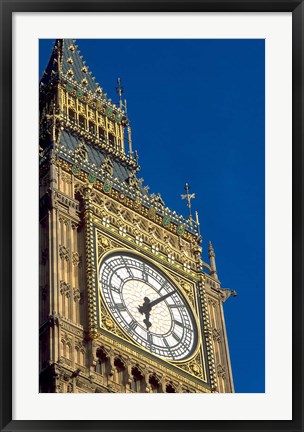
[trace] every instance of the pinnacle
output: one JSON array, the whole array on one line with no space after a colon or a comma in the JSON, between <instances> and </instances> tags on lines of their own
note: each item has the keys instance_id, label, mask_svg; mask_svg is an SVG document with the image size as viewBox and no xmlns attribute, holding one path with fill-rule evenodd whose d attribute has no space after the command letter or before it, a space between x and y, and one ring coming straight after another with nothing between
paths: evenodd
<instances>
[{"instance_id":1,"label":"pinnacle","mask_svg":"<svg viewBox=\"0 0 304 432\"><path fill-rule=\"evenodd\" d=\"M53 50L47 67L45 73L41 79L41 83L48 85L53 79L65 78L74 84L81 86L85 90L96 92L98 85L93 79L92 72L88 72L89 67L87 66L79 50L77 50L78 46L74 43L77 41L70 39L56 39Z\"/></svg>"}]
</instances>

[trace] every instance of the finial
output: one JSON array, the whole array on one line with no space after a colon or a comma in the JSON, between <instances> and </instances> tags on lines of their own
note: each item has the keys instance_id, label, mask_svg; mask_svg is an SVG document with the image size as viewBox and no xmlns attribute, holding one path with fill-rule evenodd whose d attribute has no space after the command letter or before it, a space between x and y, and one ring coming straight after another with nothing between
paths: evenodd
<instances>
[{"instance_id":1,"label":"finial","mask_svg":"<svg viewBox=\"0 0 304 432\"><path fill-rule=\"evenodd\" d=\"M197 210L196 212L195 210L196 222L198 234L198 242L201 243L202 241L202 239L200 231L200 224L198 214Z\"/></svg>"},{"instance_id":2,"label":"finial","mask_svg":"<svg viewBox=\"0 0 304 432\"><path fill-rule=\"evenodd\" d=\"M187 182L184 187L186 191L186 194L182 194L181 197L183 199L187 199L187 205L189 212L189 218L190 224L192 227L193 217L192 219L191 206L191 199L195 198L195 194L189 194L189 191L190 187Z\"/></svg>"},{"instance_id":3,"label":"finial","mask_svg":"<svg viewBox=\"0 0 304 432\"><path fill-rule=\"evenodd\" d=\"M117 82L116 91L119 97L119 104L121 109L123 108L122 97L123 92L124 90L122 86L121 85L121 79L119 78L118 77Z\"/></svg>"},{"instance_id":4,"label":"finial","mask_svg":"<svg viewBox=\"0 0 304 432\"><path fill-rule=\"evenodd\" d=\"M211 242L210 240L209 242L209 246L208 250L209 254L209 259L210 257L210 256L214 256L215 258L215 255L212 243Z\"/></svg>"},{"instance_id":5,"label":"finial","mask_svg":"<svg viewBox=\"0 0 304 432\"><path fill-rule=\"evenodd\" d=\"M208 254L208 258L209 256L211 270L210 275L214 277L214 279L218 280L217 269L216 270L215 253L211 241L209 241Z\"/></svg>"}]
</instances>

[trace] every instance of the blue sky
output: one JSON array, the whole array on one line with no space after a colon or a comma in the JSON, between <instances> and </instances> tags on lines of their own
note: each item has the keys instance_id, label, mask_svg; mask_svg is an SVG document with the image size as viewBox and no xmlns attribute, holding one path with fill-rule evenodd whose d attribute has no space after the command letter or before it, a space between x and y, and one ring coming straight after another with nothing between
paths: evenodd
<instances>
[{"instance_id":1,"label":"blue sky","mask_svg":"<svg viewBox=\"0 0 304 432\"><path fill-rule=\"evenodd\" d=\"M235 387L235 391L249 393L265 391L265 345L264 330L265 316L264 283L265 267L264 229L265 133L264 40L87 40L81 39L76 42L95 79L114 102L118 99L115 90L117 77L121 77L132 128L133 146L138 152L141 171L139 176L145 178L144 185L149 185L151 193L160 192L167 206L181 214L187 215L186 202L179 197L184 191L184 186L187 181L196 197L193 201L193 211L198 210L203 238L203 260L208 261L207 251L208 241L212 241L215 250L218 272L223 288L229 288L237 291L238 297L227 299L224 308ZM52 40L41 40L40 45L40 66L39 77L46 66L53 44Z\"/></svg>"}]
</instances>

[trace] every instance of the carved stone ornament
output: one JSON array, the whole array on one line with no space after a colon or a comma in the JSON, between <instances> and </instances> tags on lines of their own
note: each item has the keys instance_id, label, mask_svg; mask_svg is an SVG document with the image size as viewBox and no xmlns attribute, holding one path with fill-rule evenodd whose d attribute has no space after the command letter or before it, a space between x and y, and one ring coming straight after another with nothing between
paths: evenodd
<instances>
[{"instance_id":1,"label":"carved stone ornament","mask_svg":"<svg viewBox=\"0 0 304 432\"><path fill-rule=\"evenodd\" d=\"M61 245L59 247L59 254L60 258L65 260L68 261L70 260L70 252L69 248L65 247L67 246Z\"/></svg>"},{"instance_id":2,"label":"carved stone ornament","mask_svg":"<svg viewBox=\"0 0 304 432\"><path fill-rule=\"evenodd\" d=\"M74 266L81 267L82 262L82 258L81 257L78 253L79 252L73 252L72 257L72 262Z\"/></svg>"},{"instance_id":3,"label":"carved stone ornament","mask_svg":"<svg viewBox=\"0 0 304 432\"><path fill-rule=\"evenodd\" d=\"M212 335L214 340L218 342L222 341L221 340L221 333L218 329L214 328L212 331Z\"/></svg>"},{"instance_id":4,"label":"carved stone ornament","mask_svg":"<svg viewBox=\"0 0 304 432\"><path fill-rule=\"evenodd\" d=\"M113 163L108 155L104 160L100 168L100 169L103 174L107 174L111 176L113 175Z\"/></svg>"},{"instance_id":5,"label":"carved stone ornament","mask_svg":"<svg viewBox=\"0 0 304 432\"><path fill-rule=\"evenodd\" d=\"M79 302L81 298L81 294L79 289L77 288L73 288L73 298L75 302Z\"/></svg>"},{"instance_id":6,"label":"carved stone ornament","mask_svg":"<svg viewBox=\"0 0 304 432\"><path fill-rule=\"evenodd\" d=\"M193 360L188 363L183 365L180 365L178 366L192 375L199 378L203 378L203 375L201 357L200 353L198 353Z\"/></svg>"},{"instance_id":7,"label":"carved stone ornament","mask_svg":"<svg viewBox=\"0 0 304 432\"><path fill-rule=\"evenodd\" d=\"M64 281L60 281L60 292L63 296L70 297L70 284L69 284Z\"/></svg>"},{"instance_id":8,"label":"carved stone ornament","mask_svg":"<svg viewBox=\"0 0 304 432\"><path fill-rule=\"evenodd\" d=\"M128 183L130 187L134 187L137 191L139 191L141 187L144 180L143 178L138 179L136 176L136 170L132 170L130 173L129 178L128 176L127 183Z\"/></svg>"},{"instance_id":9,"label":"carved stone ornament","mask_svg":"<svg viewBox=\"0 0 304 432\"><path fill-rule=\"evenodd\" d=\"M88 160L87 159L87 155L88 151L86 146L83 141L79 142L78 146L75 151L74 155L75 159L76 162L80 162Z\"/></svg>"},{"instance_id":10,"label":"carved stone ornament","mask_svg":"<svg viewBox=\"0 0 304 432\"><path fill-rule=\"evenodd\" d=\"M208 298L208 304L213 307L215 307L213 308L217 307L218 303L217 301L211 298Z\"/></svg>"},{"instance_id":11,"label":"carved stone ornament","mask_svg":"<svg viewBox=\"0 0 304 432\"><path fill-rule=\"evenodd\" d=\"M72 183L71 176L68 174L64 172L62 172L61 177L62 182L67 184L71 184Z\"/></svg>"},{"instance_id":12,"label":"carved stone ornament","mask_svg":"<svg viewBox=\"0 0 304 432\"><path fill-rule=\"evenodd\" d=\"M152 194L151 195L153 205L159 209L162 209L165 205L165 204L162 198L160 193L156 194L158 195Z\"/></svg>"},{"instance_id":13,"label":"carved stone ornament","mask_svg":"<svg viewBox=\"0 0 304 432\"><path fill-rule=\"evenodd\" d=\"M152 220L154 220L156 217L156 211L155 207L151 206L148 211L148 218Z\"/></svg>"},{"instance_id":14,"label":"carved stone ornament","mask_svg":"<svg viewBox=\"0 0 304 432\"><path fill-rule=\"evenodd\" d=\"M49 315L48 319L49 323L52 327L55 325L59 326L60 324L60 317L58 313L57 315L57 313L53 311L53 313Z\"/></svg>"},{"instance_id":15,"label":"carved stone ornament","mask_svg":"<svg viewBox=\"0 0 304 432\"><path fill-rule=\"evenodd\" d=\"M105 327L110 330L113 329L114 325L112 320L111 319L107 317L106 319L105 317L104 323Z\"/></svg>"},{"instance_id":16,"label":"carved stone ornament","mask_svg":"<svg viewBox=\"0 0 304 432\"><path fill-rule=\"evenodd\" d=\"M223 379L225 379L226 372L224 367L220 364L218 364L217 367L217 375Z\"/></svg>"}]
</instances>

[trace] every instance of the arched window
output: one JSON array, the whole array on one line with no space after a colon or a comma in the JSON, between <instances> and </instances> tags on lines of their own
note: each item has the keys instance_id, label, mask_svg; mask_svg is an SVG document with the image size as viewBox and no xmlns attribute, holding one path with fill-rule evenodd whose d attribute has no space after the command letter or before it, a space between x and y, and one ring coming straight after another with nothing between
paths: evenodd
<instances>
[{"instance_id":1,"label":"arched window","mask_svg":"<svg viewBox=\"0 0 304 432\"><path fill-rule=\"evenodd\" d=\"M95 126L93 122L89 121L89 131L93 134L95 134Z\"/></svg>"},{"instance_id":2,"label":"arched window","mask_svg":"<svg viewBox=\"0 0 304 432\"><path fill-rule=\"evenodd\" d=\"M68 342L66 345L66 357L67 359L71 359L72 349L71 344Z\"/></svg>"},{"instance_id":3,"label":"arched window","mask_svg":"<svg viewBox=\"0 0 304 432\"><path fill-rule=\"evenodd\" d=\"M161 391L161 385L159 380L155 374L154 374L149 377L149 383L151 386L151 392L154 393L160 393Z\"/></svg>"},{"instance_id":4,"label":"arched window","mask_svg":"<svg viewBox=\"0 0 304 432\"><path fill-rule=\"evenodd\" d=\"M60 344L60 355L64 357L66 356L65 349L66 349L66 345L64 339L61 339Z\"/></svg>"},{"instance_id":5,"label":"arched window","mask_svg":"<svg viewBox=\"0 0 304 432\"><path fill-rule=\"evenodd\" d=\"M84 116L80 115L79 116L79 126L85 129L86 127L86 120Z\"/></svg>"},{"instance_id":6,"label":"arched window","mask_svg":"<svg viewBox=\"0 0 304 432\"><path fill-rule=\"evenodd\" d=\"M109 144L112 146L116 145L115 144L115 136L113 134L109 133L108 136Z\"/></svg>"},{"instance_id":7,"label":"arched window","mask_svg":"<svg viewBox=\"0 0 304 432\"><path fill-rule=\"evenodd\" d=\"M83 349L79 350L79 364L83 366L84 366L85 360L85 354Z\"/></svg>"},{"instance_id":8,"label":"arched window","mask_svg":"<svg viewBox=\"0 0 304 432\"><path fill-rule=\"evenodd\" d=\"M100 375L105 375L105 374L107 370L107 364L109 359L107 354L105 350L103 348L99 348L96 354L98 359L96 365L96 372L102 374Z\"/></svg>"},{"instance_id":9,"label":"arched window","mask_svg":"<svg viewBox=\"0 0 304 432\"><path fill-rule=\"evenodd\" d=\"M176 391L172 384L170 383L166 385L166 393L176 393Z\"/></svg>"},{"instance_id":10,"label":"arched window","mask_svg":"<svg viewBox=\"0 0 304 432\"><path fill-rule=\"evenodd\" d=\"M135 392L140 392L142 391L143 381L143 376L139 369L137 367L133 367L132 370L132 374L131 389Z\"/></svg>"},{"instance_id":11,"label":"arched window","mask_svg":"<svg viewBox=\"0 0 304 432\"><path fill-rule=\"evenodd\" d=\"M103 140L105 139L105 131L102 127L98 127L99 138Z\"/></svg>"},{"instance_id":12,"label":"arched window","mask_svg":"<svg viewBox=\"0 0 304 432\"><path fill-rule=\"evenodd\" d=\"M124 381L125 369L126 369L124 364L122 360L118 357L116 357L114 361L115 370L114 375L114 381L119 384L124 385Z\"/></svg>"},{"instance_id":13,"label":"arched window","mask_svg":"<svg viewBox=\"0 0 304 432\"><path fill-rule=\"evenodd\" d=\"M69 120L74 122L75 120L75 111L73 109L69 108L68 111Z\"/></svg>"}]
</instances>

